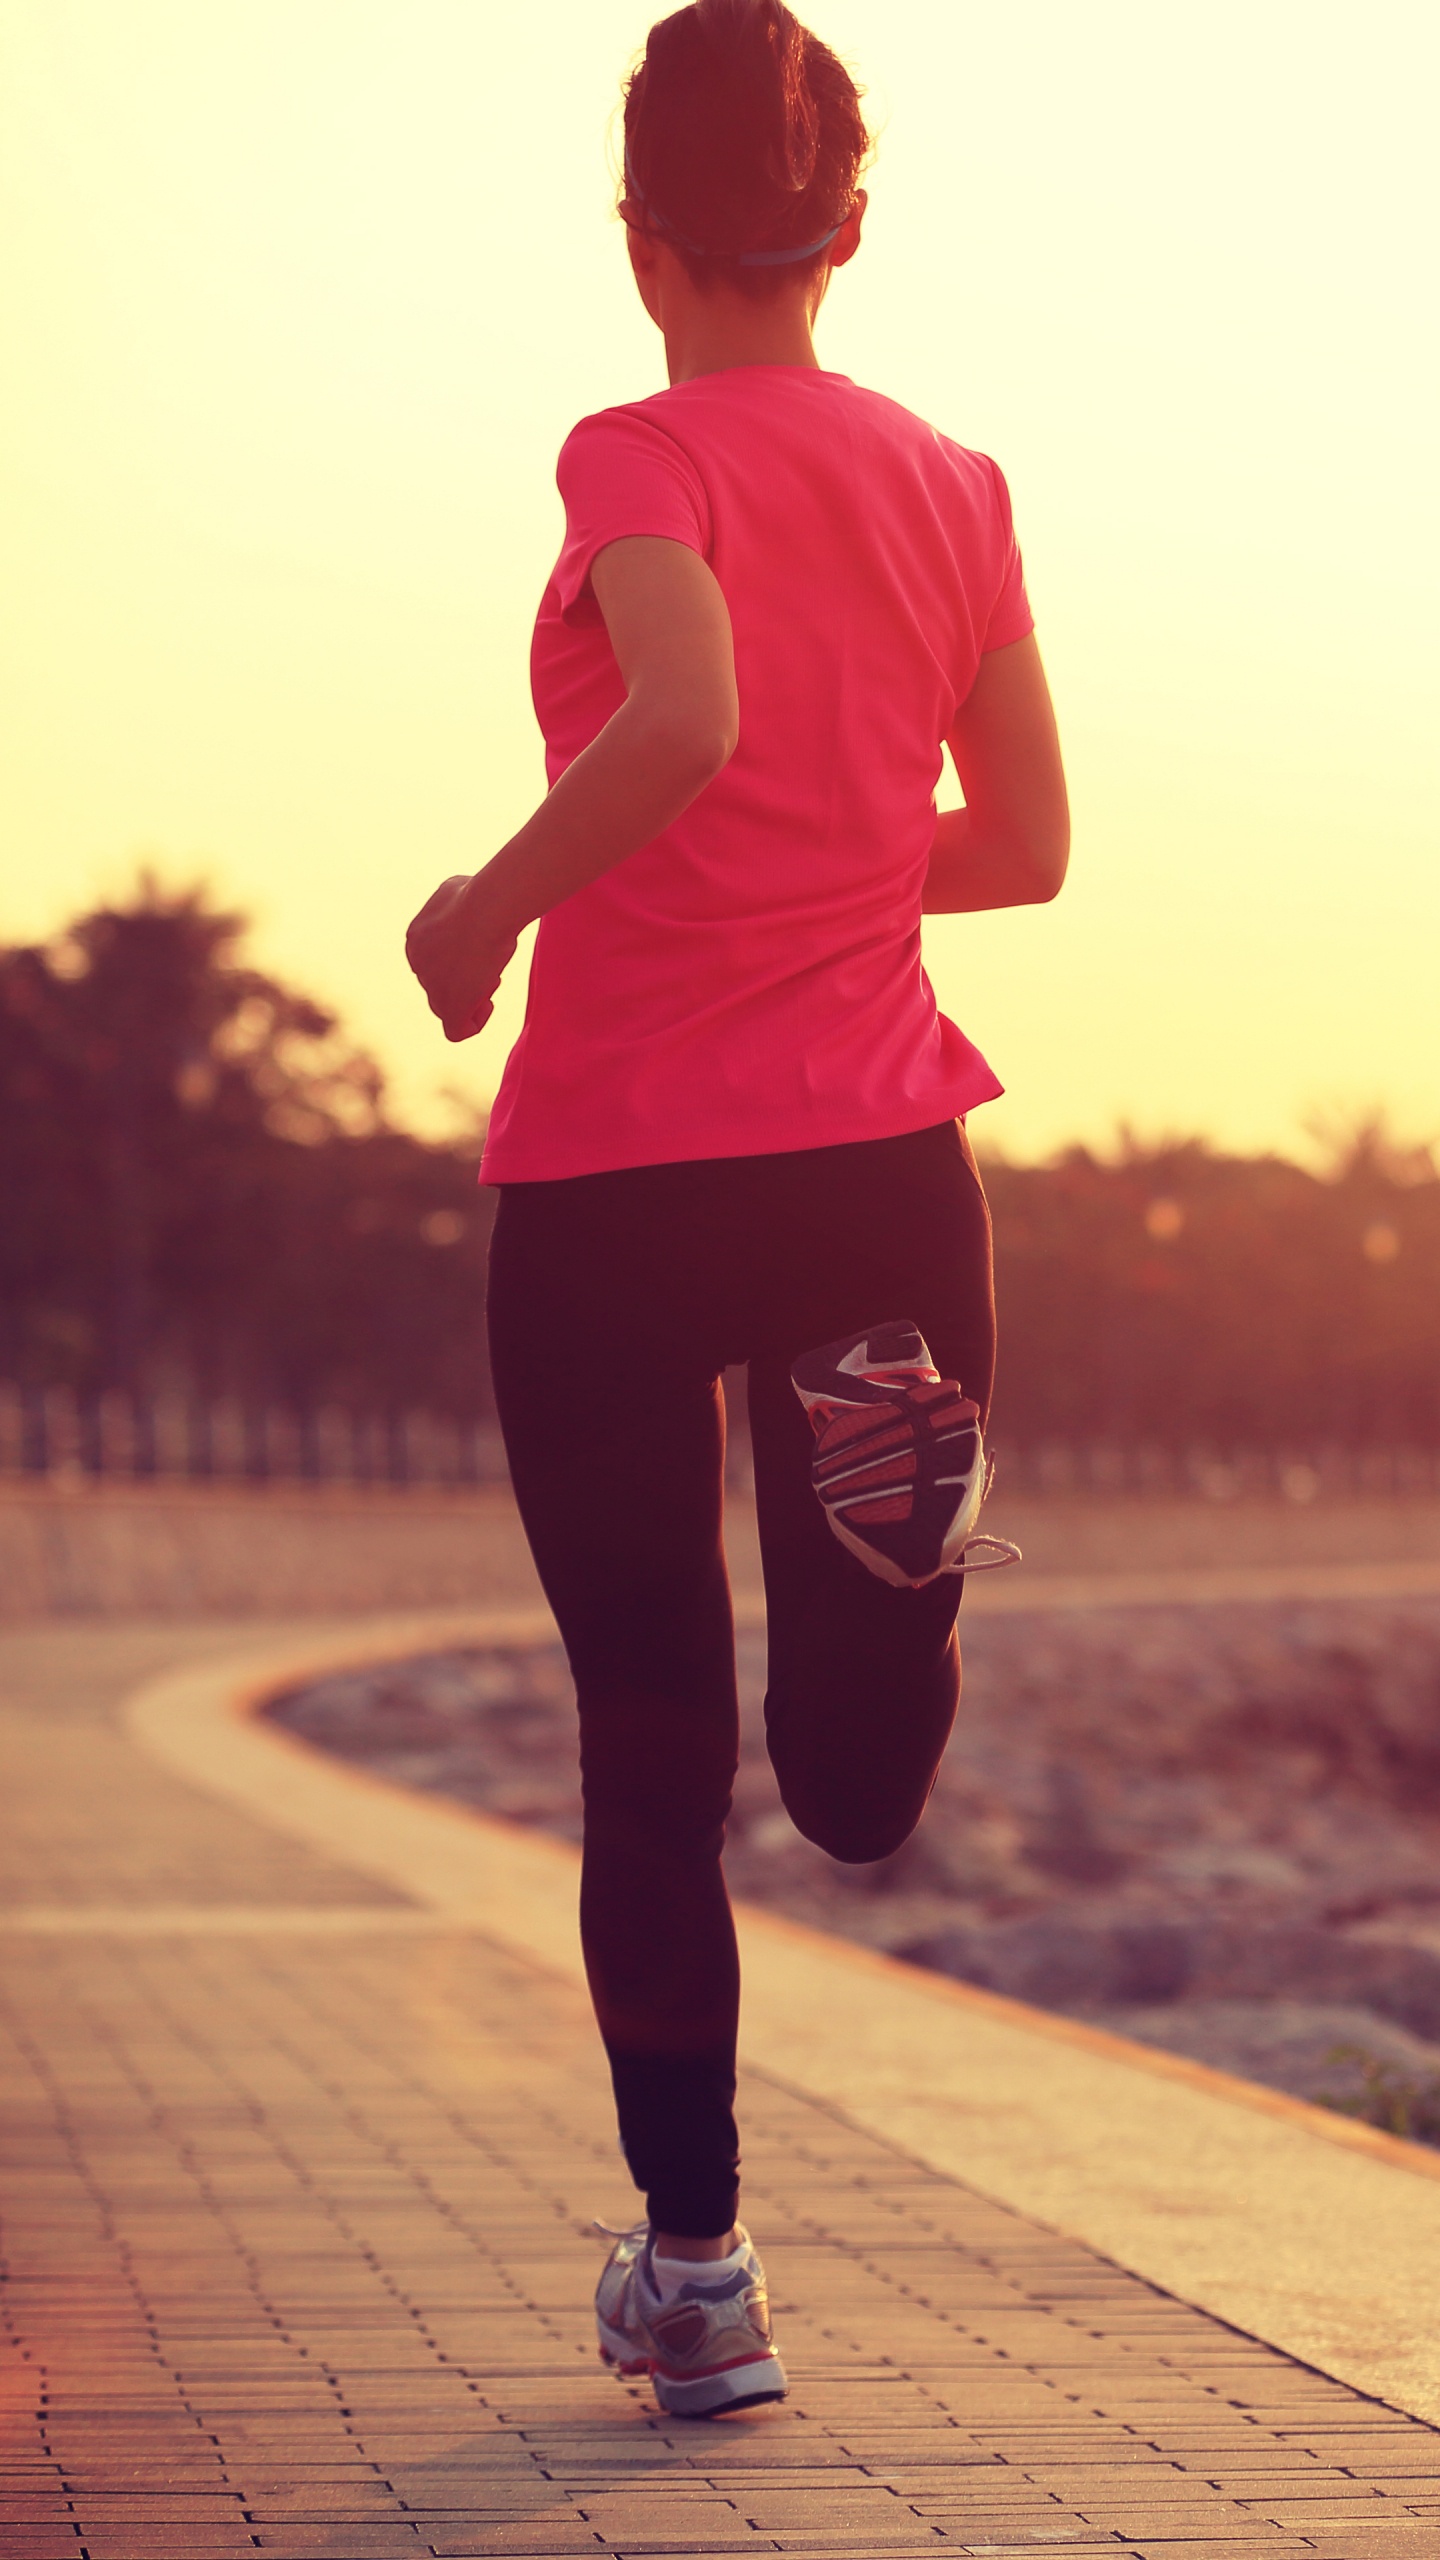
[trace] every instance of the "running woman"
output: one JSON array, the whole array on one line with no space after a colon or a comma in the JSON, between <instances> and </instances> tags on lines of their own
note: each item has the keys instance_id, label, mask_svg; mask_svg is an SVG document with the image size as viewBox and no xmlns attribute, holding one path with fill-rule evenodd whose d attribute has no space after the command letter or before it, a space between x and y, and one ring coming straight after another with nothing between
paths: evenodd
<instances>
[{"instance_id":1,"label":"running woman","mask_svg":"<svg viewBox=\"0 0 1440 2560\"><path fill-rule=\"evenodd\" d=\"M700 2416L784 2395L760 2263L737 2214L737 1951L720 1861L738 1749L733 1623L721 1536L724 1367L745 1362L768 1614L767 1745L793 1822L838 1861L884 1859L917 1825L957 1710L959 1565L979 1506L994 1344L988 1215L963 1119L1001 1088L982 1056L937 1009L920 957L920 917L1048 901L1062 884L1069 836L1062 768L1002 477L993 463L817 361L811 330L831 277L860 247L867 134L849 73L779 0L697 0L655 26L626 93L622 214L637 291L664 339L669 388L582 419L559 456L567 535L535 628L532 679L551 785L542 807L476 876L444 882L409 929L408 956L451 1040L479 1030L521 929L540 917L525 1018L492 1115L481 1178L500 1187L487 1301L496 1397L518 1503L577 1685L585 1811L581 1920L586 1963L644 2223L618 2238L596 2295L601 2349L623 2372L648 2372L664 2409ZM966 805L937 819L934 793L948 743Z\"/></svg>"}]
</instances>

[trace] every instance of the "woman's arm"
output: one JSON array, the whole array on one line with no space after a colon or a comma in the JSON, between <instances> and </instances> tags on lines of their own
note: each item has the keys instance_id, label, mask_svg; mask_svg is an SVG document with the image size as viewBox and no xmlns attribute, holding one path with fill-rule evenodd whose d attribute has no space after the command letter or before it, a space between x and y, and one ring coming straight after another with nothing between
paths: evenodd
<instances>
[{"instance_id":1,"label":"woman's arm","mask_svg":"<svg viewBox=\"0 0 1440 2560\"><path fill-rule=\"evenodd\" d=\"M1069 809L1053 708L1035 639L1032 635L982 656L978 675L947 740L964 795L965 807L939 816L921 905L926 913L967 912L1049 901L1057 894L1066 874L1069 846Z\"/></svg>"},{"instance_id":2,"label":"woman's arm","mask_svg":"<svg viewBox=\"0 0 1440 2560\"><path fill-rule=\"evenodd\" d=\"M407 956L450 1040L469 1038L488 1018L495 989L523 928L656 837L682 813L731 758L739 735L731 624L722 592L706 562L680 541L646 536L620 538L597 554L591 579L626 690L626 700L587 748L568 766L536 813L479 873L445 881L413 920L406 938Z\"/></svg>"}]
</instances>

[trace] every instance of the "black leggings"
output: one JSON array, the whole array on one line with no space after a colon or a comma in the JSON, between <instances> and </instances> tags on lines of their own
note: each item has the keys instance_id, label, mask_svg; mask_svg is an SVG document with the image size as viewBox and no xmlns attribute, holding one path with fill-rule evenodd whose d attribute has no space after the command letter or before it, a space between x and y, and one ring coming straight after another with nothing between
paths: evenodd
<instances>
[{"instance_id":1,"label":"black leggings","mask_svg":"<svg viewBox=\"0 0 1440 2560\"><path fill-rule=\"evenodd\" d=\"M738 1716L730 1597L722 1544L723 1368L746 1361L768 1623L767 1743L785 1804L800 1831L840 1861L876 1861L905 1841L923 1812L959 1702L958 1576L913 1592L889 1588L839 1545L809 1484L812 1429L788 1379L799 1352L896 1316L918 1323L940 1370L988 1407L994 1343L988 1210L963 1133L951 1122L898 1138L769 1156L683 1162L503 1188L491 1251L488 1310L496 1398L520 1512L576 1678L585 1810L581 1926L588 1977L613 2076L624 2152L656 2228L703 2238L729 2230L739 2187L734 2101L739 1962L720 1858L737 1759Z\"/></svg>"}]
</instances>

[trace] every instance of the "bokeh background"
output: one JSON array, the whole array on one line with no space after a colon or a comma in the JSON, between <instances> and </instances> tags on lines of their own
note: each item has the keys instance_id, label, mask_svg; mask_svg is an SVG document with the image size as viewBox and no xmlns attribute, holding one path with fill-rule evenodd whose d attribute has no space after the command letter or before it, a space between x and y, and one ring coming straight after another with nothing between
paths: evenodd
<instances>
[{"instance_id":1,"label":"bokeh background","mask_svg":"<svg viewBox=\"0 0 1440 2560\"><path fill-rule=\"evenodd\" d=\"M525 671L529 625L560 531L552 457L577 414L661 385L660 344L635 304L611 207L614 101L648 18L631 0L204 0L2 0L0 42L3 563L3 940L36 943L131 882L138 856L252 916L256 963L332 1008L387 1073L393 1112L429 1135L453 1129L492 1092L524 998L518 965L483 1038L447 1052L399 961L402 924L439 876L482 860L530 810L542 777ZM928 955L941 999L992 1057L1009 1090L976 1136L1022 1160L1116 1127L1305 1154L1316 1115L1332 1129L1382 1106L1410 1142L1436 1127L1434 334L1426 328L1434 13L1402 0L1354 8L1222 0L1198 16L1122 0L1019 0L999 11L934 0L817 0L811 21L859 70L879 136L865 246L824 313L821 356L999 457L1010 478L1075 792L1074 879L1053 911L931 923Z\"/></svg>"}]
</instances>

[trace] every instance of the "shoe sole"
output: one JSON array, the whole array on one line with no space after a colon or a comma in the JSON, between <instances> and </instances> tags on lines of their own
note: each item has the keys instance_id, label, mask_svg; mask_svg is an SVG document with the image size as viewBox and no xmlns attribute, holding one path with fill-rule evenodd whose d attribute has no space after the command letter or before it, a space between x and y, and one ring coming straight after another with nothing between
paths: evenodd
<instances>
[{"instance_id":1,"label":"shoe sole","mask_svg":"<svg viewBox=\"0 0 1440 2560\"><path fill-rule=\"evenodd\" d=\"M649 2357L634 2358L617 2334L600 2321L600 2359L622 2379L649 2377L658 2405L668 2414L701 2419L785 2399L789 2383L777 2353L751 2358L740 2364L686 2378L668 2374Z\"/></svg>"},{"instance_id":2,"label":"shoe sole","mask_svg":"<svg viewBox=\"0 0 1440 2560\"><path fill-rule=\"evenodd\" d=\"M896 1589L921 1590L943 1575L965 1571L961 1558L979 1513L984 1486L980 1486L981 1499L968 1497L946 1533L938 1566L920 1577L907 1574L901 1565L864 1540L862 1534L850 1528L839 1513L822 1504L831 1530L839 1542L862 1562L879 1579Z\"/></svg>"},{"instance_id":3,"label":"shoe sole","mask_svg":"<svg viewBox=\"0 0 1440 2560\"><path fill-rule=\"evenodd\" d=\"M658 2404L667 2413L699 2421L785 2400L789 2385L777 2355L746 2366L684 2382L676 2381L652 2367L651 2384Z\"/></svg>"},{"instance_id":4,"label":"shoe sole","mask_svg":"<svg viewBox=\"0 0 1440 2560\"><path fill-rule=\"evenodd\" d=\"M922 1590L939 1576L964 1570L962 1559L990 1486L994 1460L987 1461L977 1419L975 1432L977 1464L972 1474L936 1479L936 1487L964 1488L963 1497L945 1531L937 1562L916 1574L870 1541L862 1527L851 1528L844 1514L862 1503L867 1497L857 1494L830 1502L817 1481L813 1487L835 1537L876 1577L895 1589ZM815 1407L833 1401L835 1368L829 1355L841 1346L835 1344L822 1353L806 1355L791 1365L791 1383L812 1421ZM870 1354L880 1333L897 1331L912 1333L927 1362L930 1356L920 1336L909 1325L874 1328L869 1336L856 1337ZM855 1411L874 1414L887 1399L903 1409L903 1391L897 1388L891 1396L856 1402ZM1017 1549L1013 1556L995 1557L987 1561L1020 1561ZM867 1461L851 1458L852 1471L862 1470ZM966 1409L973 1418L977 1410L971 1401Z\"/></svg>"}]
</instances>

